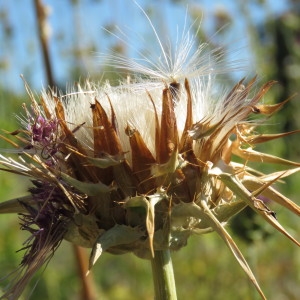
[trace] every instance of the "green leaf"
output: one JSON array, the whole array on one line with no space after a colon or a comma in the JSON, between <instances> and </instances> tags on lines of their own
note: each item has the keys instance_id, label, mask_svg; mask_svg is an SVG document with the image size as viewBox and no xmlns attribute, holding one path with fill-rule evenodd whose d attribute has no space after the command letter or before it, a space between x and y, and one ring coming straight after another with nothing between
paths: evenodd
<instances>
[{"instance_id":1,"label":"green leaf","mask_svg":"<svg viewBox=\"0 0 300 300\"><path fill-rule=\"evenodd\" d=\"M136 227L135 228L123 225L116 224L115 226L104 233L98 238L92 250L89 262L89 271L101 255L103 251L105 251L110 248L116 246L124 244L129 244L137 241L145 235L141 230Z\"/></svg>"},{"instance_id":2,"label":"green leaf","mask_svg":"<svg viewBox=\"0 0 300 300\"><path fill-rule=\"evenodd\" d=\"M131 210L129 209L136 208L141 208L145 209L145 222L147 231L149 238L149 245L151 252L152 256L154 256L154 252L153 241L155 229L155 205L167 196L163 193L155 193L155 194L145 197L147 196L140 196L132 197L127 200L125 204L125 208Z\"/></svg>"},{"instance_id":3,"label":"green leaf","mask_svg":"<svg viewBox=\"0 0 300 300\"><path fill-rule=\"evenodd\" d=\"M73 186L78 190L83 193L88 195L89 196L99 196L99 194L107 193L111 191L113 188L106 185L100 182L95 183L83 182L76 179L64 173L60 173L62 179L72 186Z\"/></svg>"}]
</instances>

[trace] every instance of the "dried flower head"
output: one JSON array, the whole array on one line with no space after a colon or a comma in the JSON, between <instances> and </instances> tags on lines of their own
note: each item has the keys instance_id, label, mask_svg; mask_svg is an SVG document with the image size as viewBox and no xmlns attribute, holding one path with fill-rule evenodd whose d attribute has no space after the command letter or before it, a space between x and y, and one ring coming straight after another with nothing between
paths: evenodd
<instances>
[{"instance_id":1,"label":"dried flower head","mask_svg":"<svg viewBox=\"0 0 300 300\"><path fill-rule=\"evenodd\" d=\"M217 74L229 70L224 68L220 49L210 52L204 44L193 50L196 42L190 33L185 35L177 51L165 50L155 31L161 50L161 60L153 61L144 57L146 65L137 60L128 60L122 57L106 57L111 65L133 71L136 76L116 87L107 84L100 86L92 83L64 95L57 95L52 91L43 93L37 101L27 86L31 102L30 107L24 106L25 114L21 121L23 128L11 133L16 141L6 136L0 136L15 147L18 154L17 160L1 155L0 160L3 170L31 178L32 185L27 196L1 203L0 213L15 212L20 214L21 226L31 234L24 247L26 252L12 286L1 298L16 299L37 270L49 260L63 239L84 247L92 248L90 263L91 268L104 250L116 254L132 252L144 259L153 255L155 250L169 249L177 250L186 245L189 235L215 231L220 235L263 298L263 293L243 256L225 228L227 221L246 207L250 207L278 230L299 246L298 242L279 224L273 211L269 209L260 196L266 197L299 215L300 207L272 187L275 182L300 170L300 164L253 150L256 145L291 134L287 133L268 135L255 133L263 120L278 111L286 102L268 106L260 101L274 82L269 82L257 89L256 77L247 83L243 79L227 92L217 90ZM288 169L270 174L264 174L247 166L252 161L286 165ZM243 159L243 163L233 162L233 154ZM250 122L251 115L262 116Z\"/></svg>"}]
</instances>

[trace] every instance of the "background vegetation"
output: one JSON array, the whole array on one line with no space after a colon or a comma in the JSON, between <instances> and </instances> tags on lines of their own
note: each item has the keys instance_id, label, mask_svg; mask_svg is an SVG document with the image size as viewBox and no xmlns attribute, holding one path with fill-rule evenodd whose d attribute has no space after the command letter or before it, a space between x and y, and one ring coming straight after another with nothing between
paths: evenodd
<instances>
[{"instance_id":1,"label":"background vegetation","mask_svg":"<svg viewBox=\"0 0 300 300\"><path fill-rule=\"evenodd\" d=\"M202 18L203 26L199 34L199 42L207 39L216 31L226 26L212 41L217 45L236 34L244 36L248 43L248 52L255 71L264 82L270 79L278 80L279 84L269 93L266 102L279 102L299 91L300 67L300 27L299 6L296 1L286 1L286 9L276 15L270 13L269 6L272 1L236 1L235 13L224 6L215 6L209 12L201 1L181 1L145 1L143 7L154 21L159 16L159 24L164 25L164 15L170 7L185 11L187 2L189 6L188 14L192 20ZM73 21L66 27L64 20L53 25L50 18L45 12L52 7L52 14L56 14L54 2L48 0L48 9L41 5L42 11L35 12L36 30L30 34L23 34L23 43L27 48L28 63L20 65L19 73L24 73L26 78L33 87L39 89L34 78L39 73L51 86L55 83L64 90L67 82L79 81L88 77L94 80L102 80L103 73L112 80L116 80L109 69L102 69L98 62L94 64L89 62L95 59L95 53L101 50L99 44L88 38L89 32L82 32L81 25L84 20L81 13L88 6L98 8L107 3L111 3L111 15L118 10L114 1L68 1L66 14L71 15ZM216 234L192 237L187 247L173 254L173 259L179 299L257 299L256 292L226 247ZM299 249L280 234L267 226L250 211L246 211L231 221L230 230L249 262L268 299L281 300L298 299L300 292L300 260ZM90 280L99 299L152 299L153 292L150 264L131 255L115 256L104 254L94 268ZM8 6L2 5L0 11L0 41L2 49L0 53L0 127L9 131L15 130L19 125L13 115L20 112L21 103L29 100L24 90L19 88L7 77L12 68L18 68L14 62L20 60L17 56L22 50L14 48L15 38L20 35L16 28L26 31L26 23L23 28L16 25L12 16L13 12ZM37 299L82 299L82 286L78 270L78 263L72 246L65 241L55 254L46 271L38 275L26 291L24 298ZM0 217L0 277L4 277L17 267L22 257L22 251L18 252L27 236L19 230L18 217L13 215ZM300 113L299 96L295 96L293 100L280 112L276 118L269 121L265 129L270 132L296 130L300 128ZM0 201L23 195L29 183L23 179L1 172L0 177ZM267 151L300 161L299 135L295 135L278 142L266 144ZM299 219L274 205L278 218L296 238L300 239L299 226ZM278 187L299 205L299 175L296 175L285 184ZM129 52L128 46L119 40L110 42L111 37L106 36L111 51L125 54ZM51 38L45 40L45 48L39 47L43 41L39 34L38 26L50 26L54 31ZM56 55L67 62L61 66L69 77L55 75L58 59ZM104 26L114 32L114 22L119 19L117 14L113 20ZM266 16L258 23L254 13L257 9ZM224 82L231 83L235 80L237 75L233 74L226 77ZM30 1L33 11L41 1ZM245 26L242 32L238 30L241 18ZM7 278L0 281L1 288L7 283ZM0 140L0 149L9 146ZM48 56L50 64L47 69L46 60ZM59 51L55 51L53 45L58 45ZM268 170L275 170L276 166L270 166ZM40 61L35 65L33 57Z\"/></svg>"}]
</instances>

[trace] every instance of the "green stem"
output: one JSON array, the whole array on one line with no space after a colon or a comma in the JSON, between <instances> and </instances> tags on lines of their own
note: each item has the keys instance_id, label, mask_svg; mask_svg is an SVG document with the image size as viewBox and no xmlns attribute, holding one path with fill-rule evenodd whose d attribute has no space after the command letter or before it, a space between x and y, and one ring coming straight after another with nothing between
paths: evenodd
<instances>
[{"instance_id":1,"label":"green stem","mask_svg":"<svg viewBox=\"0 0 300 300\"><path fill-rule=\"evenodd\" d=\"M155 293L155 300L175 300L177 299L175 282L172 262L170 252L169 250L162 250L160 251L155 251L155 256L151 260L153 280Z\"/></svg>"}]
</instances>

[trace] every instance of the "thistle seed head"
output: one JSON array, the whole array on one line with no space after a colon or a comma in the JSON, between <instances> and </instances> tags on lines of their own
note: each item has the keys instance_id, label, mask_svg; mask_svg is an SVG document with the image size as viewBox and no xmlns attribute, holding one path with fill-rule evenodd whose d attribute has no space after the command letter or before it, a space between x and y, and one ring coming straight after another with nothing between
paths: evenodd
<instances>
[{"instance_id":1,"label":"thistle seed head","mask_svg":"<svg viewBox=\"0 0 300 300\"><path fill-rule=\"evenodd\" d=\"M84 247L92 248L90 263L91 268L103 251L118 254L132 252L144 259L154 254L154 250L170 249L177 250L186 245L190 235L215 231L221 236L260 293L264 297L246 261L224 227L230 218L248 206L299 246L298 242L282 227L262 197L278 203L299 216L300 208L271 186L278 180L299 171L299 163L256 151L255 145L290 134L284 133L271 135L255 134L260 121L248 121L252 114L266 118L281 109L282 103L271 105L263 104L261 100L274 82L268 82L257 89L256 78L246 82L242 80L226 93L215 94L216 77L212 68L205 68L207 77L201 75L203 68L198 69L203 46L199 47L195 54L186 53L179 56L184 67L192 65L190 78L188 70L184 69L184 76L179 76L181 69L177 62L171 65L174 75L170 70L170 56L165 55L168 71L160 67L152 71L144 68L137 62L130 62L132 69L138 72L145 71L147 76L136 77L131 83L126 82L117 87L112 87L108 84L101 86L89 83L65 95L44 92L39 100L34 99L30 91L31 108L24 107L27 118L22 120L23 128L13 133L14 141L4 136L17 150L19 161L0 155L0 162L7 171L31 178L33 185L29 190L30 196L1 203L0 210L4 212L19 212L22 229L30 231L31 236L26 242L26 251L19 274L16 278L13 286L3 297L16 298L22 291L26 283L39 268L47 262L63 239ZM269 174L264 174L247 166L252 161L287 165L286 170ZM185 42L184 51L191 51L190 43ZM242 158L242 163L234 162L233 155ZM118 58L114 60L124 66L124 60Z\"/></svg>"}]
</instances>

